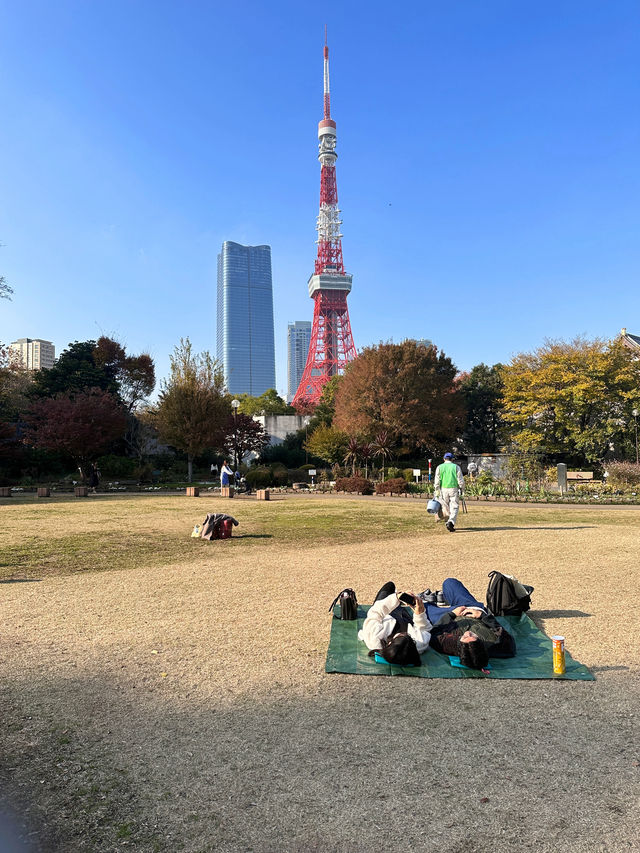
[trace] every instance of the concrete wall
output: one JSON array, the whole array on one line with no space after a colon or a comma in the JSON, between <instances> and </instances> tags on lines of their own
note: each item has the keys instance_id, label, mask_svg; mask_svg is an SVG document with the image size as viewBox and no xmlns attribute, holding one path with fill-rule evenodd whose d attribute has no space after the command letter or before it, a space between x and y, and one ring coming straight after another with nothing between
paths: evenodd
<instances>
[{"instance_id":1,"label":"concrete wall","mask_svg":"<svg viewBox=\"0 0 640 853\"><path fill-rule=\"evenodd\" d=\"M271 446L274 445L282 444L287 435L294 433L303 428L310 421L310 417L305 415L264 415L260 416L254 416L254 420L262 424L269 436Z\"/></svg>"},{"instance_id":2,"label":"concrete wall","mask_svg":"<svg viewBox=\"0 0 640 853\"><path fill-rule=\"evenodd\" d=\"M478 474L482 471L489 471L494 477L499 478L506 476L507 472L507 466L508 454L500 453L485 453L481 454L469 454L467 458L467 464L474 461L478 467Z\"/></svg>"}]
</instances>

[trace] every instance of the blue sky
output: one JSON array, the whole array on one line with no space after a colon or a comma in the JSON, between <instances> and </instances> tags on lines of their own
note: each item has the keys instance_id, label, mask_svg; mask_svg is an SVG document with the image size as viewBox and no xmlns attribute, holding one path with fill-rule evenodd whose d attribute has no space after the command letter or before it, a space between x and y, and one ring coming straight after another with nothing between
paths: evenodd
<instances>
[{"instance_id":1,"label":"blue sky","mask_svg":"<svg viewBox=\"0 0 640 853\"><path fill-rule=\"evenodd\" d=\"M224 239L272 246L278 391L286 391L286 324L313 317L306 282L313 269L319 188L316 131L322 115L322 44L327 23L331 56L332 113L338 124L338 187L343 217L345 267L354 277L349 309L356 347L409 337L430 338L463 370L540 346L544 338L613 337L623 327L640 334L640 3L616 1L451 0L447 2L347 2L322 8L319 3L126 0L0 0L0 243L0 271L15 290L13 302L0 301L0 341L27 336L53 340L59 353L69 342L113 334L133 352L150 351L162 377L168 373L168 355L182 336L215 354L216 256Z\"/></svg>"}]
</instances>

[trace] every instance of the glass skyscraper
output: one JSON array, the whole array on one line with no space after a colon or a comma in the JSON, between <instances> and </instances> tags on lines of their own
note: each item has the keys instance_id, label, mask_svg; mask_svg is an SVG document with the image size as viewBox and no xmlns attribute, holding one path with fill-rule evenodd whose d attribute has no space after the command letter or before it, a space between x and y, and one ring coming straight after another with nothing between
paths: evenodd
<instances>
[{"instance_id":1,"label":"glass skyscraper","mask_svg":"<svg viewBox=\"0 0 640 853\"><path fill-rule=\"evenodd\" d=\"M217 358L223 368L228 391L233 395L244 393L257 396L276 386L271 255L270 246L245 246L226 240L218 257L217 290Z\"/></svg>"},{"instance_id":2,"label":"glass skyscraper","mask_svg":"<svg viewBox=\"0 0 640 853\"><path fill-rule=\"evenodd\" d=\"M288 337L287 341L288 361L288 381L287 402L292 402L302 378L307 359L311 336L311 321L296 321L288 324Z\"/></svg>"}]
</instances>

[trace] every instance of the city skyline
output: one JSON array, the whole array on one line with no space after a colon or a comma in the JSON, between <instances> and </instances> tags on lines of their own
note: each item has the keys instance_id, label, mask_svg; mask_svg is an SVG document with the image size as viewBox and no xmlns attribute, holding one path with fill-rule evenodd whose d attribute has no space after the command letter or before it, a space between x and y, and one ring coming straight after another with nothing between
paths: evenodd
<instances>
[{"instance_id":1,"label":"city skyline","mask_svg":"<svg viewBox=\"0 0 640 853\"><path fill-rule=\"evenodd\" d=\"M196 1L186 10L148 2L45 3L29 0L3 8L4 49L0 58L0 105L8 131L0 140L4 169L0 177L0 273L14 289L13 301L0 300L0 339L6 343L23 335L52 341L59 353L72 341L114 334L132 351L150 351L160 378L168 376L169 353L187 335L196 350L217 350L208 304L221 242L272 246L277 390L286 395L286 327L290 318L312 318L306 282L316 237L317 169L313 156L321 85L318 60L327 22L336 85L331 109L340 127L340 201L348 226L343 242L349 268L358 278L348 305L359 349L379 341L430 338L464 371L481 361L491 364L542 345L545 338L614 337L623 326L637 332L640 204L639 110L635 68L640 45L640 9L630 1L606 4L488 1L481 6L407 3L401 15L379 2L368 3L366 16L350 5L326 21L315 10L292 3L246 4L246 14Z\"/></svg>"}]
</instances>

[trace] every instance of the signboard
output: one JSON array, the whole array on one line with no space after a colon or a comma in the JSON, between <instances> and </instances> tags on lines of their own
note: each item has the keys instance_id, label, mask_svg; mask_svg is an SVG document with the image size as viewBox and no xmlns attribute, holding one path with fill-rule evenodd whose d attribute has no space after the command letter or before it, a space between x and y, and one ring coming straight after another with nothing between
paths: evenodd
<instances>
[{"instance_id":1,"label":"signboard","mask_svg":"<svg viewBox=\"0 0 640 853\"><path fill-rule=\"evenodd\" d=\"M316 476L316 469L309 469L308 474L312 477Z\"/></svg>"},{"instance_id":2,"label":"signboard","mask_svg":"<svg viewBox=\"0 0 640 853\"><path fill-rule=\"evenodd\" d=\"M415 477L419 477L421 474L421 469L413 469L413 476Z\"/></svg>"}]
</instances>

